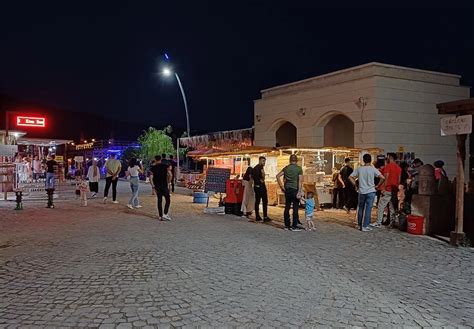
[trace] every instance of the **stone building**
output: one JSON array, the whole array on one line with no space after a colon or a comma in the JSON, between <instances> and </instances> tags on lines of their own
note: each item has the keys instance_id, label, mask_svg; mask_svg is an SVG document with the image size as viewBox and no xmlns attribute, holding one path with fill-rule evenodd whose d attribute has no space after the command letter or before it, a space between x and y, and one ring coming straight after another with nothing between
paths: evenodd
<instances>
[{"instance_id":1,"label":"stone building","mask_svg":"<svg viewBox=\"0 0 474 329\"><path fill-rule=\"evenodd\" d=\"M299 148L306 147L342 146L362 148L378 147L388 152L406 151L413 152L426 163L432 163L436 160L441 159L445 160L447 173L452 177L455 172L455 138L440 136L440 118L437 112L436 104L470 97L470 87L460 85L460 75L428 71L379 63L374 62L287 84L266 89L261 91L261 99L255 100L255 145L264 146L294 146Z\"/></svg>"}]
</instances>

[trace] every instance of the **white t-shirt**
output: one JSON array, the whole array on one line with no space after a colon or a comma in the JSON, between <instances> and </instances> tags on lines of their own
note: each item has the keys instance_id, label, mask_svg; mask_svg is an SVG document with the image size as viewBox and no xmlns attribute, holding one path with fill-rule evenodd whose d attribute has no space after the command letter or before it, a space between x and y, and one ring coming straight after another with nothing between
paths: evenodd
<instances>
[{"instance_id":1,"label":"white t-shirt","mask_svg":"<svg viewBox=\"0 0 474 329\"><path fill-rule=\"evenodd\" d=\"M361 166L356 168L350 176L358 178L359 188L359 193L363 194L374 193L376 192L374 179L377 177L384 177L377 169L372 166Z\"/></svg>"},{"instance_id":2,"label":"white t-shirt","mask_svg":"<svg viewBox=\"0 0 474 329\"><path fill-rule=\"evenodd\" d=\"M128 167L128 171L131 177L138 177L139 175L139 166L135 165L134 167Z\"/></svg>"}]
</instances>

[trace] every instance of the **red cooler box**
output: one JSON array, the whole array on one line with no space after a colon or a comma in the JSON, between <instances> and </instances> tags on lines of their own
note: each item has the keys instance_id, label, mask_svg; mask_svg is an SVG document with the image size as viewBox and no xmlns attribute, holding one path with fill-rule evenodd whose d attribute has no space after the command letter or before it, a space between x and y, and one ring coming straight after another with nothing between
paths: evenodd
<instances>
[{"instance_id":1,"label":"red cooler box","mask_svg":"<svg viewBox=\"0 0 474 329\"><path fill-rule=\"evenodd\" d=\"M242 180L238 179L228 179L226 182L226 203L242 203L244 191L244 188L242 184Z\"/></svg>"}]
</instances>

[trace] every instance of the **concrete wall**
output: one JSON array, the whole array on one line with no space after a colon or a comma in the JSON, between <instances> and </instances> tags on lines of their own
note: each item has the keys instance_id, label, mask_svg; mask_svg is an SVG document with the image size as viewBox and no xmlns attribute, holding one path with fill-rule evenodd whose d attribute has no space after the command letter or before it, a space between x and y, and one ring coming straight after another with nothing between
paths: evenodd
<instances>
[{"instance_id":1,"label":"concrete wall","mask_svg":"<svg viewBox=\"0 0 474 329\"><path fill-rule=\"evenodd\" d=\"M286 122L290 122L297 127L297 147L324 147L324 128L331 119L338 115L344 115L354 122L354 146L359 148L378 147L383 148L386 152L397 151L401 145L408 152L413 152L426 163L432 163L439 158L446 162L448 175L453 178L455 171L455 137L440 137L440 123L436 104L470 97L470 88L459 85L460 76L401 67L377 63L370 63L364 65L268 89L262 91L262 98L255 101L255 145L274 146L276 142L275 134L277 129Z\"/></svg>"}]
</instances>

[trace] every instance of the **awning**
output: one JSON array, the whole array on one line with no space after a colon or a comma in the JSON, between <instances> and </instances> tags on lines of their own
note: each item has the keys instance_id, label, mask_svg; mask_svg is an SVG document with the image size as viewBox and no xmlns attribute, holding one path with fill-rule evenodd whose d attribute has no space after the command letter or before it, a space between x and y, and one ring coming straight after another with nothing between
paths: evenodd
<instances>
[{"instance_id":1,"label":"awning","mask_svg":"<svg viewBox=\"0 0 474 329\"><path fill-rule=\"evenodd\" d=\"M33 138L20 137L17 141L18 146L19 145L25 145L42 146L46 147L62 145L70 143L74 142L71 140L53 139Z\"/></svg>"}]
</instances>

